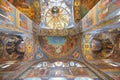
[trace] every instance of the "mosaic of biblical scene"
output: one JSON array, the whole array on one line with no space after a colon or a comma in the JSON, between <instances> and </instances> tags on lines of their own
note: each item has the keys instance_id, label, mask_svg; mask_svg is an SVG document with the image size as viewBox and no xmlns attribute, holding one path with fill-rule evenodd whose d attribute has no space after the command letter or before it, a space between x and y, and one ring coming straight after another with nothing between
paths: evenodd
<instances>
[{"instance_id":1,"label":"mosaic of biblical scene","mask_svg":"<svg viewBox=\"0 0 120 80\"><path fill-rule=\"evenodd\" d=\"M84 51L87 59L94 59L92 58L97 59L111 58L113 59L114 57L114 59L119 57L120 56L119 51L120 51L119 47L120 47L119 45L120 41L119 43L120 39L120 33L119 28L117 29L115 29L107 31L100 33L96 33L92 34L94 33L89 33L85 35L84 44Z\"/></svg>"},{"instance_id":2,"label":"mosaic of biblical scene","mask_svg":"<svg viewBox=\"0 0 120 80\"><path fill-rule=\"evenodd\" d=\"M57 58L58 57L64 57L70 54L71 54L71 53L77 46L76 47L77 43L77 37L71 38L73 37L39 37L39 39L40 45L43 50L44 51L45 51L48 56Z\"/></svg>"},{"instance_id":3,"label":"mosaic of biblical scene","mask_svg":"<svg viewBox=\"0 0 120 80\"><path fill-rule=\"evenodd\" d=\"M79 63L75 61L67 60L55 61L51 60L53 61L48 61L40 62L32 66L24 73L19 77L19 79L23 79L28 80L32 79L39 80L43 79L52 80L65 80L69 79L74 80L99 80L99 79L96 74L95 74L86 66L82 63Z\"/></svg>"},{"instance_id":4,"label":"mosaic of biblical scene","mask_svg":"<svg viewBox=\"0 0 120 80\"><path fill-rule=\"evenodd\" d=\"M33 0L9 0L15 7L26 15L30 18L32 19L34 16L34 10L32 6L31 7L32 1Z\"/></svg>"}]
</instances>

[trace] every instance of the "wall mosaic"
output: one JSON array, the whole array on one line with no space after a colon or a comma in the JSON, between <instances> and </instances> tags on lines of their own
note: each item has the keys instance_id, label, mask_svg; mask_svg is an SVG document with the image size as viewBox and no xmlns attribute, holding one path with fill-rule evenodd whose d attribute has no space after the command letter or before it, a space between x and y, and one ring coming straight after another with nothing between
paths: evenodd
<instances>
[{"instance_id":1,"label":"wall mosaic","mask_svg":"<svg viewBox=\"0 0 120 80\"><path fill-rule=\"evenodd\" d=\"M56 36L52 37L54 36L51 36L47 37L39 37L39 39L40 45L44 52L51 58L62 58L68 56L70 53L71 55L71 53L77 46L77 36L71 37L73 36L65 37L58 37Z\"/></svg>"}]
</instances>

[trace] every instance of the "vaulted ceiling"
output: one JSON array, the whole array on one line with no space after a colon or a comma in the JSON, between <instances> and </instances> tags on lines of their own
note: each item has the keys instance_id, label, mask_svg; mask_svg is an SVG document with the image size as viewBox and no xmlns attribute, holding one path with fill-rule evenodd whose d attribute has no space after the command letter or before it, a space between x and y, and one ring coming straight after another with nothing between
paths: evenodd
<instances>
[{"instance_id":1,"label":"vaulted ceiling","mask_svg":"<svg viewBox=\"0 0 120 80\"><path fill-rule=\"evenodd\" d=\"M41 12L40 10L41 6L40 8L41 4L42 3L38 3L40 2L42 1L40 0L7 0L14 5L16 7L22 12L35 22L38 24L41 22ZM79 18L78 21L85 16L88 12L99 0L74 0L77 4L80 3L79 7L78 7L80 10L81 11L77 14L74 15L80 15L79 16ZM38 2L37 4L36 1L38 1ZM78 17L78 16L75 16L77 17ZM75 4L74 5L75 7Z\"/></svg>"}]
</instances>

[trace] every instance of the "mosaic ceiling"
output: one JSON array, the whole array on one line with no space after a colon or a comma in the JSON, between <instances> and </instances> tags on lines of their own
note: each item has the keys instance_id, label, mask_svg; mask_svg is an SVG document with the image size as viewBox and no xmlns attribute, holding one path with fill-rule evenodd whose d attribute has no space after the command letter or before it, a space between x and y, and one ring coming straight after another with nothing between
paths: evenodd
<instances>
[{"instance_id":1,"label":"mosaic ceiling","mask_svg":"<svg viewBox=\"0 0 120 80\"><path fill-rule=\"evenodd\" d=\"M65 20L68 20L65 22L68 22L71 15L72 10L71 7L74 6L74 14L75 14L74 16L76 19L75 15L76 16L79 15L79 20L87 14L87 13L99 0L63 0L65 1L61 0L7 0L10 2L14 5L21 11L34 21L39 24L41 20L40 19L42 14L40 13L43 13L43 10L40 9L45 9L45 7L48 7L48 3L49 4L50 2L54 2L57 1L58 3L57 2L58 6L59 6L63 8L64 8L66 9L62 12L65 13L66 13L66 11L70 14L66 16L69 18ZM50 9L50 7L53 7L51 6L50 5L47 9L46 11L48 10L49 11L48 9ZM34 20L35 16L38 16L35 18L37 18L39 19L35 19ZM74 5L70 2L73 2L74 1ZM80 16L79 14L79 10L80 12ZM63 1L62 2L62 3L59 2ZM59 5L62 4L61 6ZM47 15L49 15L48 13ZM42 6L43 5L45 6ZM39 11L41 12L38 12ZM66 24L67 26L67 23Z\"/></svg>"},{"instance_id":2,"label":"mosaic ceiling","mask_svg":"<svg viewBox=\"0 0 120 80\"><path fill-rule=\"evenodd\" d=\"M70 28L75 26L75 23L78 23L88 12L99 0L7 0L17 7L17 9L18 9L26 15L36 23L40 25L40 27L47 29L59 29Z\"/></svg>"},{"instance_id":3,"label":"mosaic ceiling","mask_svg":"<svg viewBox=\"0 0 120 80\"><path fill-rule=\"evenodd\" d=\"M42 28L53 29L60 29L72 27L74 26L73 7L73 0L42 0L40 1L41 3L41 21L40 25Z\"/></svg>"}]
</instances>

